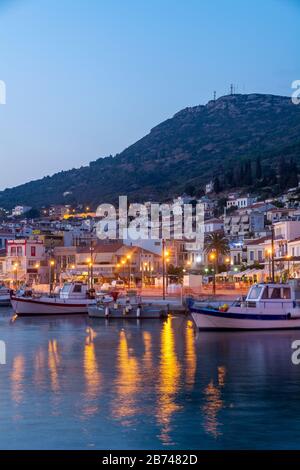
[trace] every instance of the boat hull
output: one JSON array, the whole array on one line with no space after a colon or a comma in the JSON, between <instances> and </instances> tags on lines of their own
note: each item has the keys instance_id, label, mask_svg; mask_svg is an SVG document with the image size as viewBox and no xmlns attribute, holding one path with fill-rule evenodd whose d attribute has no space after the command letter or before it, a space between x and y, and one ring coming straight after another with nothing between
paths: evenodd
<instances>
[{"instance_id":1,"label":"boat hull","mask_svg":"<svg viewBox=\"0 0 300 470\"><path fill-rule=\"evenodd\" d=\"M0 307L3 306L3 307L6 306L10 306L11 304L10 295L0 295Z\"/></svg>"},{"instance_id":2,"label":"boat hull","mask_svg":"<svg viewBox=\"0 0 300 470\"><path fill-rule=\"evenodd\" d=\"M95 301L87 299L81 300L66 300L58 298L43 298L37 299L13 296L11 299L11 303L14 311L18 316L52 315L84 314L88 314L88 306L95 304Z\"/></svg>"},{"instance_id":3,"label":"boat hull","mask_svg":"<svg viewBox=\"0 0 300 470\"><path fill-rule=\"evenodd\" d=\"M124 307L114 308L110 306L108 312L105 307L101 306L89 306L88 311L89 316L93 318L120 319L163 319L168 317L168 313L167 309L160 309L153 305L148 305L146 306L142 306L138 315L137 306L133 306L131 310L124 314Z\"/></svg>"},{"instance_id":4,"label":"boat hull","mask_svg":"<svg viewBox=\"0 0 300 470\"><path fill-rule=\"evenodd\" d=\"M241 313L231 312L221 312L218 310L206 308L199 308L195 309L191 308L190 312L196 325L199 330L255 330L290 329L300 329L300 318L292 318L286 314L278 314L274 315L270 314L252 314L240 312Z\"/></svg>"}]
</instances>

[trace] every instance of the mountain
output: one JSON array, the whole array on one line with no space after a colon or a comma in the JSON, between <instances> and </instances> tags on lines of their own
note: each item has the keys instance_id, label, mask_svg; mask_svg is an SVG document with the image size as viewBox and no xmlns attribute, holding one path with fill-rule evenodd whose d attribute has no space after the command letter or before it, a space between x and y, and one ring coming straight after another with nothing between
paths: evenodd
<instances>
[{"instance_id":1,"label":"mountain","mask_svg":"<svg viewBox=\"0 0 300 470\"><path fill-rule=\"evenodd\" d=\"M172 117L153 128L150 133L117 155L98 159L85 167L65 171L0 192L0 206L10 208L17 204L23 204L35 207L64 203L83 203L95 206L103 202L115 202L119 195L127 194L131 201L143 201L149 199L160 201L181 193L187 185L192 186L197 190L212 178L218 177L222 185L226 187L240 186L241 182L241 162L250 162L246 168L248 173L255 172L255 162L259 160L265 180L263 184L268 185L268 175L273 175L270 185L274 186L274 174L279 166L279 160L283 158L300 163L300 106L293 105L289 97L259 94L223 96L206 104L183 109ZM254 173L252 181L248 179L249 186L257 183Z\"/></svg>"}]
</instances>

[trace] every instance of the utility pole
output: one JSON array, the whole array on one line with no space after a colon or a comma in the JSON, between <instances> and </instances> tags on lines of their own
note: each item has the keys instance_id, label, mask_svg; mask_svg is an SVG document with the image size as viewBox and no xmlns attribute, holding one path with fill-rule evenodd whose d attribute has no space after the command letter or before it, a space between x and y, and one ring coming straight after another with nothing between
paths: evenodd
<instances>
[{"instance_id":1,"label":"utility pole","mask_svg":"<svg viewBox=\"0 0 300 470\"><path fill-rule=\"evenodd\" d=\"M271 257L272 264L272 281L274 284L275 280L275 271L274 248L274 228L272 224L271 229Z\"/></svg>"},{"instance_id":2,"label":"utility pole","mask_svg":"<svg viewBox=\"0 0 300 470\"><path fill-rule=\"evenodd\" d=\"M93 286L93 251L94 253L93 242L91 238L90 243L90 287L92 290Z\"/></svg>"},{"instance_id":3,"label":"utility pole","mask_svg":"<svg viewBox=\"0 0 300 470\"><path fill-rule=\"evenodd\" d=\"M163 300L165 300L166 291L165 278L165 241L163 238L162 243L162 264L163 282Z\"/></svg>"}]
</instances>

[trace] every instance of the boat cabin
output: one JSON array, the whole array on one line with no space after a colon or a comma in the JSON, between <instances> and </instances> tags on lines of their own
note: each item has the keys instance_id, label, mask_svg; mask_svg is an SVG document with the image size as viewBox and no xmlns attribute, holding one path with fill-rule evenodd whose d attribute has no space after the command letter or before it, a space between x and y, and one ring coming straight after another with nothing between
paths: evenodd
<instances>
[{"instance_id":1,"label":"boat cabin","mask_svg":"<svg viewBox=\"0 0 300 470\"><path fill-rule=\"evenodd\" d=\"M65 283L61 289L59 295L60 299L81 299L89 297L89 290L87 284L84 284L79 282L75 282L73 283Z\"/></svg>"},{"instance_id":2,"label":"boat cabin","mask_svg":"<svg viewBox=\"0 0 300 470\"><path fill-rule=\"evenodd\" d=\"M281 301L279 302L287 301L291 302L296 300L300 301L300 280L296 279L292 280L285 284L275 283L262 283L253 285L250 289L247 295L246 300L248 302L254 302L261 301L265 302L270 301Z\"/></svg>"}]
</instances>

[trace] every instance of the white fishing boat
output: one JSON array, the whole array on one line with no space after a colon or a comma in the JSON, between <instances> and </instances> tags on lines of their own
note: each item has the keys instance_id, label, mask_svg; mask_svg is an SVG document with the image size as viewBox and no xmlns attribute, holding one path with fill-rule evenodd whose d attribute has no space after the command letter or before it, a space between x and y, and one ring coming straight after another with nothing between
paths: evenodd
<instances>
[{"instance_id":1,"label":"white fishing boat","mask_svg":"<svg viewBox=\"0 0 300 470\"><path fill-rule=\"evenodd\" d=\"M197 327L201 330L259 330L282 329L295 329L300 328L300 280L293 280L286 284L274 283L262 283L253 285L250 289L245 299L239 299L235 301L230 305L225 304L219 307L204 306L202 303L189 299L188 304L189 310Z\"/></svg>"},{"instance_id":2,"label":"white fishing boat","mask_svg":"<svg viewBox=\"0 0 300 470\"><path fill-rule=\"evenodd\" d=\"M86 284L75 282L73 283L65 283L57 295L44 295L38 296L29 291L21 291L16 294L11 296L11 303L15 314L22 316L45 315L59 315L88 313L88 307L97 303L94 297L90 292Z\"/></svg>"},{"instance_id":3,"label":"white fishing boat","mask_svg":"<svg viewBox=\"0 0 300 470\"><path fill-rule=\"evenodd\" d=\"M10 297L10 289L6 288L5 286L1 286L0 289L0 306L8 306L11 304Z\"/></svg>"},{"instance_id":4,"label":"white fishing boat","mask_svg":"<svg viewBox=\"0 0 300 470\"><path fill-rule=\"evenodd\" d=\"M168 317L169 309L168 305L163 306L150 302L143 302L139 296L133 295L127 296L119 299L119 293L115 291L98 299L97 304L88 307L88 313L90 317L94 318L117 319L164 319Z\"/></svg>"}]
</instances>

